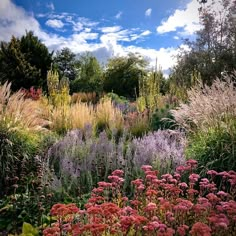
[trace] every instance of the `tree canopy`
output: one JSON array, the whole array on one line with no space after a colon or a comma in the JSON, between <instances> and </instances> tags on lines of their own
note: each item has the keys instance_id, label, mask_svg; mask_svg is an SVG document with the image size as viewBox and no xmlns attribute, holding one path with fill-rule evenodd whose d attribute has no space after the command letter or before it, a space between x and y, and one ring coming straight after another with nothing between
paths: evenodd
<instances>
[{"instance_id":1,"label":"tree canopy","mask_svg":"<svg viewBox=\"0 0 236 236\"><path fill-rule=\"evenodd\" d=\"M102 78L103 74L102 69L97 59L93 55L89 53L84 53L86 54L81 55L79 59L78 60L77 67L78 73L76 79L71 84L71 91L74 92L79 92L77 91L84 92L95 92L99 93L102 92L103 82Z\"/></svg>"},{"instance_id":2,"label":"tree canopy","mask_svg":"<svg viewBox=\"0 0 236 236\"><path fill-rule=\"evenodd\" d=\"M30 31L20 38L17 38L13 36L10 42L1 42L0 57L0 82L3 83L6 81L12 82L12 90L17 90L21 88L25 88L28 89L32 86L39 87L46 89L46 85L47 71L50 68L52 60L52 53L50 53L45 45Z\"/></svg>"},{"instance_id":3,"label":"tree canopy","mask_svg":"<svg viewBox=\"0 0 236 236\"><path fill-rule=\"evenodd\" d=\"M213 1L209 6L201 7L200 10L200 21L202 28L196 33L197 37L195 41L191 42L188 40L185 42L188 46L190 50L183 50L178 57L178 63L173 69L171 77L178 81L179 85L184 84L191 87L191 75L195 70L200 72L203 83L211 84L216 77L220 77L223 72L230 72L236 69L236 20L234 17L236 6L236 1L222 0L217 1ZM219 10L213 5L222 6L222 9Z\"/></svg>"},{"instance_id":4,"label":"tree canopy","mask_svg":"<svg viewBox=\"0 0 236 236\"><path fill-rule=\"evenodd\" d=\"M56 52L56 54L53 60L54 64L54 66L58 72L60 78L66 77L71 81L75 79L77 75L76 65L78 62L76 58L76 54L75 54L68 48L64 48L61 50Z\"/></svg>"},{"instance_id":5,"label":"tree canopy","mask_svg":"<svg viewBox=\"0 0 236 236\"><path fill-rule=\"evenodd\" d=\"M108 62L107 67L104 74L104 90L107 92L113 92L119 95L119 96L123 96L133 98L138 95L139 80L146 76L147 72L146 68L147 66L147 62L141 55L137 54L130 53L127 57L119 57L111 58Z\"/></svg>"}]
</instances>

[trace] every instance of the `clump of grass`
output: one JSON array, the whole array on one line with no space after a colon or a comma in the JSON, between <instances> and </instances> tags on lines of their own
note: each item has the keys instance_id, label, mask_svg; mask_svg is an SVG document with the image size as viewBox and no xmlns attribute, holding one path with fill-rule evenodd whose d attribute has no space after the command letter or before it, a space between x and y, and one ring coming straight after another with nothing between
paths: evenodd
<instances>
[{"instance_id":1,"label":"clump of grass","mask_svg":"<svg viewBox=\"0 0 236 236\"><path fill-rule=\"evenodd\" d=\"M100 100L100 101L97 105L95 111L95 128L97 131L108 130L116 129L117 130L123 130L124 121L123 118L122 112L118 109L114 107L112 102L111 99L103 99L105 100Z\"/></svg>"},{"instance_id":2,"label":"clump of grass","mask_svg":"<svg viewBox=\"0 0 236 236\"><path fill-rule=\"evenodd\" d=\"M187 158L193 158L199 161L199 172L205 174L209 169L213 169L219 171L236 170L235 160L236 140L236 88L235 83L236 73L233 74L225 76L222 80L216 79L211 86L200 84L188 91L189 101L188 103L182 103L176 110L172 110L172 113L177 123L181 126L185 128L189 135L188 140L188 145L186 151Z\"/></svg>"},{"instance_id":3,"label":"clump of grass","mask_svg":"<svg viewBox=\"0 0 236 236\"><path fill-rule=\"evenodd\" d=\"M70 129L74 129L77 128L82 129L87 125L93 125L94 121L94 115L93 106L85 103L79 102L76 103L70 107L69 113L70 121Z\"/></svg>"},{"instance_id":4,"label":"clump of grass","mask_svg":"<svg viewBox=\"0 0 236 236\"><path fill-rule=\"evenodd\" d=\"M87 124L92 125L93 125L94 121L94 113L93 106L91 105L80 102L74 104L63 106L54 107L51 111L50 118L51 123L50 125L50 129L58 133L59 134L63 134L70 130L78 128L80 129L84 129L84 128Z\"/></svg>"},{"instance_id":5,"label":"clump of grass","mask_svg":"<svg viewBox=\"0 0 236 236\"><path fill-rule=\"evenodd\" d=\"M185 128L189 131L196 129L204 129L208 127L215 126L227 126L236 114L236 87L235 82L236 74L235 72L232 76L228 75L222 79L224 80L216 79L211 86L204 85L200 83L188 91L189 103L181 103L179 107L171 112L175 119L178 124Z\"/></svg>"},{"instance_id":6,"label":"clump of grass","mask_svg":"<svg viewBox=\"0 0 236 236\"><path fill-rule=\"evenodd\" d=\"M11 94L11 83L6 83L2 86L0 86L0 122L6 125L6 127L14 129L25 129L33 131L40 131L45 129L44 127L48 125L48 121L43 118L43 110L41 106L39 101L34 101L30 99L24 99L24 95L21 91Z\"/></svg>"},{"instance_id":7,"label":"clump of grass","mask_svg":"<svg viewBox=\"0 0 236 236\"><path fill-rule=\"evenodd\" d=\"M89 103L94 103L92 104L96 103L97 99L97 94L94 92L80 92L76 93L73 93L72 97L71 98L71 102L74 103L82 102Z\"/></svg>"}]
</instances>

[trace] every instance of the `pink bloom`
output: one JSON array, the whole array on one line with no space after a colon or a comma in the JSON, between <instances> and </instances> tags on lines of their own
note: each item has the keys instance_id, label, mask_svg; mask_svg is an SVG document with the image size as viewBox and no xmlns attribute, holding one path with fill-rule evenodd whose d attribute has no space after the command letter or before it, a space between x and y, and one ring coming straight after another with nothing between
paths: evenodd
<instances>
[{"instance_id":1,"label":"pink bloom","mask_svg":"<svg viewBox=\"0 0 236 236\"><path fill-rule=\"evenodd\" d=\"M103 182L98 182L98 186L102 188L108 188L112 186L112 184L111 183Z\"/></svg>"},{"instance_id":2,"label":"pink bloom","mask_svg":"<svg viewBox=\"0 0 236 236\"><path fill-rule=\"evenodd\" d=\"M183 182L182 182L178 184L179 187L184 189L187 188L188 188L188 187L187 183Z\"/></svg>"},{"instance_id":3,"label":"pink bloom","mask_svg":"<svg viewBox=\"0 0 236 236\"><path fill-rule=\"evenodd\" d=\"M210 223L214 225L215 228L221 228L225 230L226 230L229 224L229 221L225 214L219 213L221 214L216 214L209 217L208 219Z\"/></svg>"},{"instance_id":4,"label":"pink bloom","mask_svg":"<svg viewBox=\"0 0 236 236\"><path fill-rule=\"evenodd\" d=\"M206 173L209 175L214 176L218 174L219 173L214 170L210 170Z\"/></svg>"},{"instance_id":5,"label":"pink bloom","mask_svg":"<svg viewBox=\"0 0 236 236\"><path fill-rule=\"evenodd\" d=\"M144 209L144 211L148 212L153 211L157 209L157 205L156 204L151 202L152 203L148 203L148 204Z\"/></svg>"},{"instance_id":6,"label":"pink bloom","mask_svg":"<svg viewBox=\"0 0 236 236\"><path fill-rule=\"evenodd\" d=\"M123 170L116 170L112 172L112 176L113 175L121 177L123 176L124 172Z\"/></svg>"},{"instance_id":7,"label":"pink bloom","mask_svg":"<svg viewBox=\"0 0 236 236\"><path fill-rule=\"evenodd\" d=\"M190 182L193 183L197 182L200 177L198 174L194 174L194 173L190 175L189 178Z\"/></svg>"},{"instance_id":8,"label":"pink bloom","mask_svg":"<svg viewBox=\"0 0 236 236\"><path fill-rule=\"evenodd\" d=\"M216 194L210 193L206 196L207 198L210 202L215 204L221 200L215 195Z\"/></svg>"},{"instance_id":9,"label":"pink bloom","mask_svg":"<svg viewBox=\"0 0 236 236\"><path fill-rule=\"evenodd\" d=\"M227 197L228 195L229 194L223 191L219 191L217 194L218 196L223 197Z\"/></svg>"},{"instance_id":10,"label":"pink bloom","mask_svg":"<svg viewBox=\"0 0 236 236\"><path fill-rule=\"evenodd\" d=\"M203 223L199 222L198 222L193 225L191 230L190 233L193 236L211 236L211 231L210 227Z\"/></svg>"},{"instance_id":11,"label":"pink bloom","mask_svg":"<svg viewBox=\"0 0 236 236\"><path fill-rule=\"evenodd\" d=\"M133 181L130 182L136 186L138 186L142 184L143 184L143 180L141 179L137 179Z\"/></svg>"},{"instance_id":12,"label":"pink bloom","mask_svg":"<svg viewBox=\"0 0 236 236\"><path fill-rule=\"evenodd\" d=\"M176 168L176 172L182 174L184 171L185 173L186 167L184 166L179 166Z\"/></svg>"},{"instance_id":13,"label":"pink bloom","mask_svg":"<svg viewBox=\"0 0 236 236\"><path fill-rule=\"evenodd\" d=\"M191 159L189 160L185 163L189 166L191 166L191 168L196 168L198 163L196 160Z\"/></svg>"},{"instance_id":14,"label":"pink bloom","mask_svg":"<svg viewBox=\"0 0 236 236\"><path fill-rule=\"evenodd\" d=\"M179 236L184 236L188 233L186 231L190 228L186 225L182 225L177 228L177 232Z\"/></svg>"},{"instance_id":15,"label":"pink bloom","mask_svg":"<svg viewBox=\"0 0 236 236\"><path fill-rule=\"evenodd\" d=\"M144 165L140 168L145 172L146 171L151 171L152 170L152 166L148 165Z\"/></svg>"}]
</instances>

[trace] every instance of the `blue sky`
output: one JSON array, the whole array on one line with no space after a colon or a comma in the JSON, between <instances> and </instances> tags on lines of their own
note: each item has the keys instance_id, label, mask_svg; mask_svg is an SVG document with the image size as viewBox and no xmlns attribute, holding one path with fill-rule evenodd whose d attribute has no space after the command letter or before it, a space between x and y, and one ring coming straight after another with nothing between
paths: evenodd
<instances>
[{"instance_id":1,"label":"blue sky","mask_svg":"<svg viewBox=\"0 0 236 236\"><path fill-rule=\"evenodd\" d=\"M156 57L159 64L165 73L177 62L174 57L178 51L178 47L185 47L181 38L194 38L194 32L199 29L198 18L198 9L199 5L197 0L167 0L163 1L151 0L51 0L0 0L0 40L9 41L12 35L19 36L23 35L26 30L33 30L40 40L45 43L50 50L58 50L64 47L68 47L77 54L87 51L92 52L101 62L105 62L108 57L115 56L123 56L130 52L138 52L145 56L150 62L151 66L155 65Z\"/></svg>"}]
</instances>

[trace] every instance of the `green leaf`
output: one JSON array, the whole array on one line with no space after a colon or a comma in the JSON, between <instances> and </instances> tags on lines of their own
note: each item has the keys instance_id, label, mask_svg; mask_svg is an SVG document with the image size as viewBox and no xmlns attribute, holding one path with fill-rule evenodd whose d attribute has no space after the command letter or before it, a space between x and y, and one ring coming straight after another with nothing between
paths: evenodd
<instances>
[{"instance_id":1,"label":"green leaf","mask_svg":"<svg viewBox=\"0 0 236 236\"><path fill-rule=\"evenodd\" d=\"M23 223L22 232L21 236L37 236L39 235L38 230L31 225L31 224L25 222Z\"/></svg>"}]
</instances>

